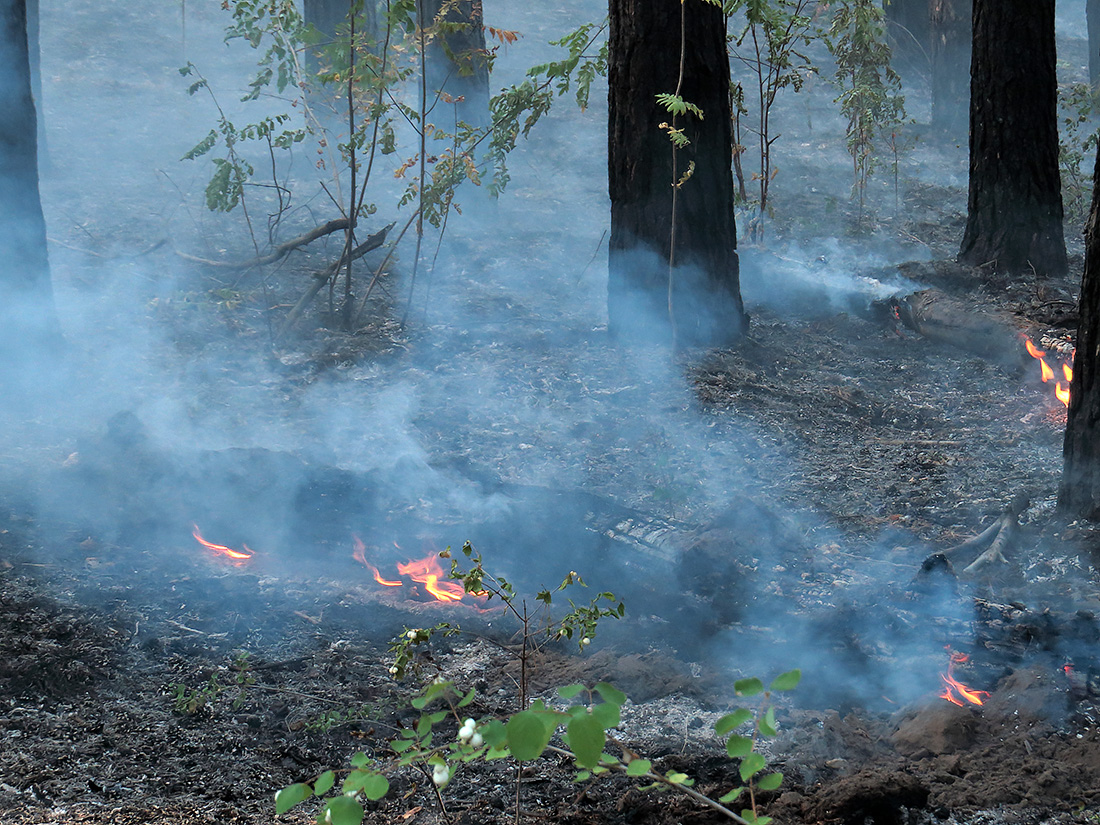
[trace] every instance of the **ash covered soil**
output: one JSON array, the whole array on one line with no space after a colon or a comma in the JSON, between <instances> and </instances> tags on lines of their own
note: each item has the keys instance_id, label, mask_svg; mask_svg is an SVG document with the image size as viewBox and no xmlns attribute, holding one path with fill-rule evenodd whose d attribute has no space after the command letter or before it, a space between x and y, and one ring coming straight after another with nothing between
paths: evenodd
<instances>
[{"instance_id":1,"label":"ash covered soil","mask_svg":"<svg viewBox=\"0 0 1100 825\"><path fill-rule=\"evenodd\" d=\"M184 60L177 20L169 9L115 9L106 24L97 6L43 7L45 99L51 168L42 186L53 245L50 256L74 365L45 409L5 415L0 503L0 822L167 823L313 821L308 811L275 818L273 790L344 765L357 750L385 762L395 729L414 722L408 703L419 682L391 678L389 641L408 627L460 623L467 632L435 645L419 676L441 674L479 696L466 713L477 718L510 712L518 703L515 628L501 613L406 598L375 585L352 557L351 535L318 529L318 542L276 531L266 546L238 525L233 541L252 541L257 557L238 567L207 555L190 539L187 504L203 471L230 455L243 469L303 464L372 499L355 526L376 554L396 541L428 551L472 539L491 568L537 587L556 584L570 568L626 599L627 618L603 625L591 649L550 645L532 662L531 689L536 696L575 681L610 681L629 695L621 737L663 771L683 771L716 797L740 782L711 726L736 702L731 679L802 667L804 684L779 698L780 736L765 747L770 762L787 775L781 791L763 795L764 811L786 823L1068 823L1093 821L1100 810L1097 639L1090 635L1100 604L1089 527L1054 518L1065 411L1022 354L977 356L949 336L923 336L870 309L872 300L932 286L1010 328L1050 341L1069 334L1056 315L1081 274L1079 227L1066 225L1076 258L1065 283L961 271L942 262L958 245L965 206L965 149L921 139L902 162L903 202L893 218L893 185L876 184L870 237L850 235L842 124L829 112L834 92L821 79L780 110L789 139L774 190L777 217L768 245L742 247L743 282L753 325L741 346L727 352L669 354L616 348L607 340L601 236L607 224L600 104L582 114L561 105L546 128L516 152L511 190L498 205L477 201L454 219L435 269L400 326L408 289L410 248L354 335L330 330L323 301L273 348L267 331L338 248L317 244L271 272L226 275L183 259L249 257L245 228L210 215L200 206L207 170L175 162L210 126L210 112L187 100L175 66ZM684 823L722 820L684 797L640 790L623 777L576 785L568 765L550 757L524 767L520 803L528 818L570 822ZM465 766L445 791L446 815L426 773L393 773L390 794L370 805L370 822L506 822L514 819L516 777L510 766ZM976 579L920 576L923 561L986 527L1019 494L1031 496L1018 535L994 574ZM232 100L252 56L216 62L217 9L188 9L188 54ZM274 495L248 473L226 470L248 495L212 485L203 511L259 525ZM536 13L485 7L495 24L543 42L542 27L596 16L583 2ZM938 697L949 645L973 656L965 679L991 693L982 709L955 706ZM294 205L283 238L315 225L326 199ZM120 411L137 419L141 450L110 428ZM505 53L501 76L547 57L534 51ZM1063 58L1080 73L1085 53L1080 38L1062 38ZM918 77L909 106L920 117L923 86ZM297 157L289 173L302 175L312 157Z\"/></svg>"}]
</instances>

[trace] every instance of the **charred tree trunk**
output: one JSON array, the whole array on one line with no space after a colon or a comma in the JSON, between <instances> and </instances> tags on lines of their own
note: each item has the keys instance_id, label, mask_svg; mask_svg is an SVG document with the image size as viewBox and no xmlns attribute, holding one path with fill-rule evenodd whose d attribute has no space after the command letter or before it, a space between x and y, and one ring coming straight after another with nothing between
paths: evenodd
<instances>
[{"instance_id":1,"label":"charred tree trunk","mask_svg":"<svg viewBox=\"0 0 1100 825\"><path fill-rule=\"evenodd\" d=\"M36 113L32 94L28 44L26 0L0 0L0 110L5 114L0 120L0 368L37 360L60 344L59 326L55 314L46 245L46 232L38 185Z\"/></svg>"},{"instance_id":2,"label":"charred tree trunk","mask_svg":"<svg viewBox=\"0 0 1100 825\"><path fill-rule=\"evenodd\" d=\"M930 53L930 42L931 32L929 14L929 0L883 0L883 6L888 24L887 31L890 41L893 64L902 71L911 68L927 71Z\"/></svg>"},{"instance_id":3,"label":"charred tree trunk","mask_svg":"<svg viewBox=\"0 0 1100 825\"><path fill-rule=\"evenodd\" d=\"M728 60L724 16L720 7L698 0L610 0L609 115L609 189L611 201L608 306L610 331L620 339L647 341L674 340L685 345L725 345L737 339L747 324L740 295L734 214ZM680 72L682 12L684 23L684 71L681 98L703 110L703 120L687 113L676 120L690 144L679 150L674 173L672 143L661 125L673 123L673 116L655 100L659 93L675 93ZM674 179L680 179L693 163L694 173L677 191L675 250L672 245ZM674 252L675 266L670 276L670 252Z\"/></svg>"},{"instance_id":4,"label":"charred tree trunk","mask_svg":"<svg viewBox=\"0 0 1100 825\"><path fill-rule=\"evenodd\" d=\"M952 138L965 139L969 122L969 84L972 37L972 0L928 0L928 12L931 28L932 104L932 125L945 132Z\"/></svg>"},{"instance_id":5,"label":"charred tree trunk","mask_svg":"<svg viewBox=\"0 0 1100 825\"><path fill-rule=\"evenodd\" d=\"M481 0L460 0L440 17L446 0L423 0L425 25L442 24L448 30L439 32L431 41L426 57L428 108L437 110L441 106L453 107L456 122L463 122L472 127L478 128L489 125L489 81L488 58ZM434 121L448 129L455 124L444 121L442 114L433 114Z\"/></svg>"},{"instance_id":6,"label":"charred tree trunk","mask_svg":"<svg viewBox=\"0 0 1100 825\"><path fill-rule=\"evenodd\" d=\"M1086 7L1086 17L1089 58L1089 70L1090 82L1095 89L1100 83L1100 0L1087 0Z\"/></svg>"},{"instance_id":7,"label":"charred tree trunk","mask_svg":"<svg viewBox=\"0 0 1100 825\"><path fill-rule=\"evenodd\" d=\"M989 264L1008 275L1033 269L1041 276L1065 275L1067 268L1058 159L1056 55L1054 29L1055 0L974 0L970 117L970 174L967 224L959 256L960 262L978 266Z\"/></svg>"},{"instance_id":8,"label":"charred tree trunk","mask_svg":"<svg viewBox=\"0 0 1100 825\"><path fill-rule=\"evenodd\" d=\"M1100 278L1100 152L1098 154L1094 175L1092 206L1086 227L1086 249L1080 301L1080 319L1063 451L1064 464L1058 499L1059 510L1069 516L1100 520L1100 379Z\"/></svg>"}]
</instances>

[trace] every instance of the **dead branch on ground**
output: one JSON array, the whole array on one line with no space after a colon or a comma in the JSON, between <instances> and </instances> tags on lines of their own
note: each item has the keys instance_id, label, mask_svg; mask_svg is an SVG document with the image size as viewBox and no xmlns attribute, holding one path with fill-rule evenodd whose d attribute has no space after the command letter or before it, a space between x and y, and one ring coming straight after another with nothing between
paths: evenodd
<instances>
[{"instance_id":1,"label":"dead branch on ground","mask_svg":"<svg viewBox=\"0 0 1100 825\"><path fill-rule=\"evenodd\" d=\"M338 218L330 221L309 231L298 237L285 242L276 247L269 253L244 261L218 261L195 256L176 250L177 255L189 261L217 268L238 270L271 264L276 262L291 252L320 238L347 228L349 221L345 218Z\"/></svg>"}]
</instances>

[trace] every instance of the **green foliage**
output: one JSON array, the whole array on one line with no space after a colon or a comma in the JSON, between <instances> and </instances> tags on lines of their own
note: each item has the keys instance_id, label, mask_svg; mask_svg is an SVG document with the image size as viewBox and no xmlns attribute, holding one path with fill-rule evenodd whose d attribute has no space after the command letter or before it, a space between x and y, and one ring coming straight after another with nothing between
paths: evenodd
<instances>
[{"instance_id":1,"label":"green foliage","mask_svg":"<svg viewBox=\"0 0 1100 825\"><path fill-rule=\"evenodd\" d=\"M875 0L843 0L837 5L826 39L836 63L835 79L841 91L837 101L847 121L847 147L853 161L853 177L852 198L858 200L860 224L863 219L867 184L877 165L878 143L883 137L897 134L905 117L904 99L900 92L901 80L891 66L891 51L886 39L884 11Z\"/></svg>"},{"instance_id":2,"label":"green foliage","mask_svg":"<svg viewBox=\"0 0 1100 825\"><path fill-rule=\"evenodd\" d=\"M1087 219L1091 203L1092 184L1090 163L1095 157L1100 140L1100 128L1096 123L1096 95L1090 84L1081 82L1059 85L1059 115L1061 122L1059 133L1059 163L1062 185L1063 206L1066 220L1082 227Z\"/></svg>"},{"instance_id":3,"label":"green foliage","mask_svg":"<svg viewBox=\"0 0 1100 825\"><path fill-rule=\"evenodd\" d=\"M758 185L757 219L750 228L750 234L760 237L762 218L769 213L770 186L779 170L773 165L772 148L780 136L772 129L772 112L778 94L785 89L800 90L807 76L819 71L805 52L815 33L814 22L811 13L817 4L811 0L726 0L721 4L727 17L743 12L745 24L739 33L730 37L731 56L748 67L756 82L756 101L758 108L753 124L748 130L756 134L759 147L757 169L751 175ZM731 95L734 113L736 169L740 170L740 155L743 150L739 136L742 126L741 117L748 113L744 103L744 88L735 83ZM739 183L744 191L744 178L741 172Z\"/></svg>"},{"instance_id":4,"label":"green foliage","mask_svg":"<svg viewBox=\"0 0 1100 825\"><path fill-rule=\"evenodd\" d=\"M234 695L231 706L233 710L239 709L248 698L248 689L255 684L255 678L251 670L248 652L240 654L228 669L231 683L226 684L217 672L212 674L205 684L193 689L182 683L172 683L168 687L172 697L173 713L185 716L194 716L207 711L212 703L228 693Z\"/></svg>"},{"instance_id":5,"label":"green foliage","mask_svg":"<svg viewBox=\"0 0 1100 825\"><path fill-rule=\"evenodd\" d=\"M442 806L442 792L467 764L510 758L519 762L533 762L548 753L569 758L577 768L575 782L586 782L608 773L617 772L647 783L645 787L684 792L737 822L765 825L771 820L758 814L755 792L777 790L783 778L779 772L766 772L766 759L754 749L757 740L776 735L775 708L769 703L771 692L794 689L801 673L793 671L777 676L766 690L761 679L740 679L731 686L739 696L762 696L759 710L736 709L716 722L716 734L727 738L727 752L739 760L738 773L743 784L717 802L693 790L690 776L676 771L663 773L617 738L626 694L604 681L590 687L580 683L564 686L556 691L565 706L553 707L538 699L508 716L477 719L466 715L477 698L474 688L463 692L454 683L437 676L410 699L409 704L419 715L414 724L400 730L389 744L391 754L384 758L358 753L352 757L343 782L338 784L337 771L327 770L311 781L291 784L275 793L276 813L282 814L315 797L322 800L317 821L359 825L365 818L364 801L379 800L389 791L389 775L402 770L413 770L431 779ZM498 599L523 622L524 640L531 631L525 615L516 609L517 596L511 583L486 571L479 556L467 541L461 554L474 565L465 571L452 559L452 578L462 582L467 592ZM406 663L390 669L395 676L409 669L415 656L409 649L429 642L437 633L450 634L458 630L446 624L431 628L406 630L390 649ZM610 608L599 605L611 594L601 594L583 609L573 605L571 631L593 634L599 618L622 616L622 604ZM738 814L723 806L748 791L750 806ZM547 623L543 631L552 638L566 637L564 620ZM568 573L556 592L584 583L575 572ZM554 598L550 590L543 590L536 598L549 606ZM750 736L735 732L752 724ZM558 736L563 746L553 743Z\"/></svg>"}]
</instances>

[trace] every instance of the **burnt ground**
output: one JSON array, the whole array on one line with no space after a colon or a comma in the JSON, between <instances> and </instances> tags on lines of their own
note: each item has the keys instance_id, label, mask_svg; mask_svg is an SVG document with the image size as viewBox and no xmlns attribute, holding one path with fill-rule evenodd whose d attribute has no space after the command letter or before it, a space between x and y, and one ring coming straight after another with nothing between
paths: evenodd
<instances>
[{"instance_id":1,"label":"burnt ground","mask_svg":"<svg viewBox=\"0 0 1100 825\"><path fill-rule=\"evenodd\" d=\"M763 806L783 823L1058 823L1095 821L1100 805L1096 533L1054 516L1064 410L1016 346L990 357L963 328L923 335L872 309L871 300L933 286L966 309L993 313L1002 333L1064 339L1059 302L1076 293L1080 258L1063 284L1008 279L927 263L895 272L897 261L949 259L961 233L965 154L925 134L903 162L903 206L892 219L893 186L874 190L875 232L852 233L845 177L824 178L822 166L846 163L824 84L783 112L792 134L812 119L811 136L786 144L768 244L742 247L744 287L754 325L736 350L675 355L618 349L606 339L600 236L606 224L598 114L563 113L515 159L512 195L455 220L428 297L414 299L410 325L401 328L408 264L399 264L355 334L330 330L323 300L289 337L271 347L265 319L294 304L307 273L332 256L322 243L267 274L230 275L183 262L172 247L207 257L247 258L245 230L201 213L202 172L170 165L204 130L179 100L171 13L123 12L100 41L72 34L101 24L93 6L44 17L52 170L44 184L58 294L73 350L63 387L44 408L7 417L0 463L0 820L7 825L311 821L308 813L274 817L273 790L342 765L358 750L384 763L394 730L416 718L407 702L437 672L478 693L467 714L483 719L517 707L515 626L499 613L433 603L421 591L384 591L351 556L353 532L381 565L471 539L493 568L532 591L575 569L626 600L626 618L603 625L592 647L549 645L532 661L531 691L551 697L557 684L607 679L629 694L621 737L662 769L688 772L704 792L721 795L738 776L710 726L734 703L730 679L802 667L804 685L779 700L780 735L765 750L787 779ZM529 821L655 823L719 821L687 799L638 789L620 777L577 786L566 764L549 758L525 767L519 798ZM507 763L463 768L444 794L449 821L512 821L516 778ZM923 561L983 529L1020 493L1031 497L1004 562L976 577ZM444 822L427 775L401 770L371 822ZM416 675L395 682L388 645L403 629L456 622L466 632L435 644ZM982 708L959 708L938 697L950 649L971 656L955 675L991 696ZM200 517L208 538L257 550L239 567L201 551L189 534ZM215 10L192 10L191 49L218 26ZM112 49L138 35L150 48L122 71ZM290 215L286 233L313 225L316 200ZM168 142L167 157L138 163L138 147ZM158 114L123 120L135 100ZM1081 40L1069 40L1070 63L1080 66ZM506 25L545 25L520 15Z\"/></svg>"}]
</instances>

